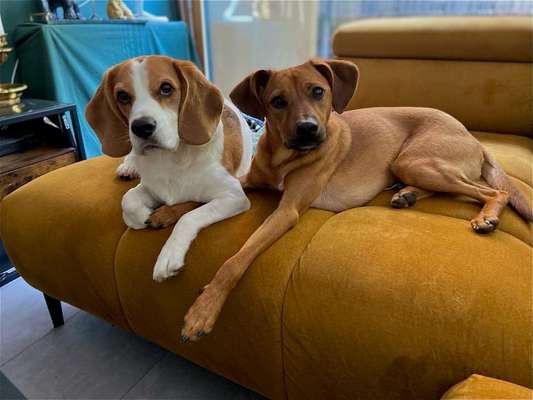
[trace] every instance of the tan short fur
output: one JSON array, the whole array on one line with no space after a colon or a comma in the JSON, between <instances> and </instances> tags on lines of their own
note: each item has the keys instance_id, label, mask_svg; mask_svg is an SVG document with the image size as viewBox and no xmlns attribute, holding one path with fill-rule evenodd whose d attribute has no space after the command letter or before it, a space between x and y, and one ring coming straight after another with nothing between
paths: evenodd
<instances>
[{"instance_id":1,"label":"tan short fur","mask_svg":"<svg viewBox=\"0 0 533 400\"><path fill-rule=\"evenodd\" d=\"M454 118L438 110L423 108L375 108L355 110L341 114L356 88L358 73L356 66L348 62L338 61L312 60L302 65L279 71L259 71L246 78L232 91L231 98L243 111L260 118L266 117L266 131L261 138L249 174L240 181L247 187L269 187L284 192L278 207L252 235L236 255L226 261L186 315L182 333L187 338L195 340L212 329L227 296L256 257L298 222L299 216L311 206L336 211L364 205L397 179L408 185L393 196L391 205L398 208L410 206L418 199L430 196L435 192L450 192L471 196L484 204L482 210L471 222L474 231L483 233L492 231L498 223L498 215L509 200L525 219L532 221L531 209L523 197L511 184L503 171L475 138ZM317 144L315 150L299 151L295 144L301 139L297 132L297 122L311 119L317 122L319 129L313 137ZM325 90L320 98L312 97L316 85ZM281 97L287 105L281 108L275 107L277 97Z\"/></svg>"}]
</instances>

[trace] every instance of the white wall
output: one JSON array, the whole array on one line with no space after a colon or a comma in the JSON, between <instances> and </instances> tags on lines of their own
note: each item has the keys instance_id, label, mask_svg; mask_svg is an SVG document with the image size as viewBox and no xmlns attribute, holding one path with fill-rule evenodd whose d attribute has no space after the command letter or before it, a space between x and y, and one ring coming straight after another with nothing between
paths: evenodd
<instances>
[{"instance_id":1,"label":"white wall","mask_svg":"<svg viewBox=\"0 0 533 400\"><path fill-rule=\"evenodd\" d=\"M283 68L301 63L316 55L317 44L318 6L317 1L307 0L236 1L207 1L211 61L213 81L227 96L233 87L249 73L257 69L268 68ZM234 7L233 13L229 13L230 6ZM253 16L255 6L258 12Z\"/></svg>"}]
</instances>

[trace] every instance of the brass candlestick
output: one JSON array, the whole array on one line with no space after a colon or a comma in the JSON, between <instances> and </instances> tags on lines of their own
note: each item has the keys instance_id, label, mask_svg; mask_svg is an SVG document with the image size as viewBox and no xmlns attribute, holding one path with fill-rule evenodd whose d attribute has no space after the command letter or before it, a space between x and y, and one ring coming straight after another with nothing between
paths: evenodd
<instances>
[{"instance_id":1,"label":"brass candlestick","mask_svg":"<svg viewBox=\"0 0 533 400\"><path fill-rule=\"evenodd\" d=\"M6 107L10 107L14 110L18 109L17 105L20 103L20 99L23 91L27 89L27 85L23 84L0 83L0 108ZM9 54L13 49L7 45L7 36L8 35L4 34L0 36L0 64L3 64L7 61Z\"/></svg>"}]
</instances>

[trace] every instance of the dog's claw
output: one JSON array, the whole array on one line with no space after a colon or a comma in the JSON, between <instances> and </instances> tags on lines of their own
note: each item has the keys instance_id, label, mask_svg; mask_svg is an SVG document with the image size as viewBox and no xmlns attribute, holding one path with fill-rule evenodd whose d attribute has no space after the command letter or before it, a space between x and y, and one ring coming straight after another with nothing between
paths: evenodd
<instances>
[{"instance_id":1,"label":"dog's claw","mask_svg":"<svg viewBox=\"0 0 533 400\"><path fill-rule=\"evenodd\" d=\"M472 228L476 233L485 234L489 233L495 230L499 223L499 219L496 217L487 217L485 218L477 218L471 221Z\"/></svg>"},{"instance_id":2,"label":"dog's claw","mask_svg":"<svg viewBox=\"0 0 533 400\"><path fill-rule=\"evenodd\" d=\"M164 225L160 223L158 224L154 224L150 218L144 222L145 224L146 225L154 229L161 229L165 226Z\"/></svg>"},{"instance_id":3,"label":"dog's claw","mask_svg":"<svg viewBox=\"0 0 533 400\"><path fill-rule=\"evenodd\" d=\"M415 204L417 199L417 197L416 192L405 192L403 193L396 193L391 200L391 206L394 208L406 208L411 206Z\"/></svg>"},{"instance_id":4,"label":"dog's claw","mask_svg":"<svg viewBox=\"0 0 533 400\"><path fill-rule=\"evenodd\" d=\"M205 336L207 334L202 330L201 330L197 332L196 336L199 337Z\"/></svg>"},{"instance_id":5,"label":"dog's claw","mask_svg":"<svg viewBox=\"0 0 533 400\"><path fill-rule=\"evenodd\" d=\"M180 340L180 341L182 344L186 344L189 340L189 337L185 335L181 335Z\"/></svg>"}]
</instances>

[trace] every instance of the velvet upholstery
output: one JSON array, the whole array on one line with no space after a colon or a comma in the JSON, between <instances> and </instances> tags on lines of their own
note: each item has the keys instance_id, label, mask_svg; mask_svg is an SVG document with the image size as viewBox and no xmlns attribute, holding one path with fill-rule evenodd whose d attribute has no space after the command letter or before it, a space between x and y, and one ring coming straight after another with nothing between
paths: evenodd
<instances>
[{"instance_id":1,"label":"velvet upholstery","mask_svg":"<svg viewBox=\"0 0 533 400\"><path fill-rule=\"evenodd\" d=\"M504 133L533 136L533 63L514 63L438 60L384 59L376 58L342 57L357 64L360 71L358 89L349 105L349 109L376 106L419 106L436 108L445 111L458 119L470 130Z\"/></svg>"},{"instance_id":2,"label":"velvet upholstery","mask_svg":"<svg viewBox=\"0 0 533 400\"><path fill-rule=\"evenodd\" d=\"M479 204L470 198L441 194L420 201L411 209L395 210L388 207L392 192L384 192L366 206L336 214L311 208L294 228L255 261L228 300L213 332L197 343L184 345L177 340L184 314L203 285L276 206L280 194L268 192L249 192L252 210L202 230L186 257L185 270L168 281L158 285L151 280L155 258L172 229L131 231L121 219L120 197L137 182L122 182L113 174L120 160L100 157L56 170L20 188L2 201L0 213L0 234L9 255L24 279L40 290L97 315L269 397L277 399L331 398L368 399L438 399L453 385L476 372L532 388L532 262L533 228L508 207L504 211L497 231L484 237L473 233L468 222L479 209ZM347 55L358 63L361 71L361 88L349 107L380 105L414 105L440 107L458 117L491 152L528 198L533 199L533 147L530 100L531 64L507 59L501 49L497 62L385 59L374 53L370 59L354 50ZM506 398L501 383L478 376L453 387L444 398Z\"/></svg>"},{"instance_id":3,"label":"velvet upholstery","mask_svg":"<svg viewBox=\"0 0 533 400\"><path fill-rule=\"evenodd\" d=\"M533 391L525 387L500 380L483 376L477 374L473 374L468 378L449 389L442 398L442 400L474 400L478 399L489 400L529 400L533 399Z\"/></svg>"},{"instance_id":4,"label":"velvet upholstery","mask_svg":"<svg viewBox=\"0 0 533 400\"><path fill-rule=\"evenodd\" d=\"M453 17L447 16L438 16L434 17L401 17L374 19L364 19L341 25L334 34L333 50L336 55L342 57L355 56L373 58L433 59L442 60L528 62L533 62L533 35L531 35L532 22L530 16L500 16L496 17L478 16Z\"/></svg>"},{"instance_id":5,"label":"velvet upholstery","mask_svg":"<svg viewBox=\"0 0 533 400\"><path fill-rule=\"evenodd\" d=\"M338 214L328 220L314 237L292 274L285 301L283 335L288 398L309 399L339 398L354 399L436 399L454 383L474 372L500 377L524 385L531 385L532 314L531 247L501 230L490 236L472 235L468 221L416 211L406 212L378 207L363 207Z\"/></svg>"},{"instance_id":6,"label":"velvet upholstery","mask_svg":"<svg viewBox=\"0 0 533 400\"><path fill-rule=\"evenodd\" d=\"M152 270L160 248L170 233L171 228L160 231L126 231L117 249L116 274L118 289L126 318L135 332L214 371L272 398L282 398L284 394L282 355L280 347L282 340L282 314L286 287L294 266L313 236L333 213L320 210L312 210L305 215L297 226L257 259L253 266L232 293L217 324L216 329L198 343L185 345L179 343L178 339L184 315L197 296L199 289L208 283L222 263L237 251L242 244L274 209L279 199L278 194L256 192L249 195L253 205L249 212L214 225L202 231L191 247L186 257L184 270L179 276L161 284L151 281Z\"/></svg>"},{"instance_id":7,"label":"velvet upholstery","mask_svg":"<svg viewBox=\"0 0 533 400\"><path fill-rule=\"evenodd\" d=\"M27 282L54 297L59 298L127 329L116 286L115 275L115 257L116 249L125 229L121 214L120 197L134 184L121 182L116 179L114 171L118 164L116 160L104 156L75 164L68 168L58 169L18 189L2 201L1 236L9 256L18 271Z\"/></svg>"}]
</instances>

